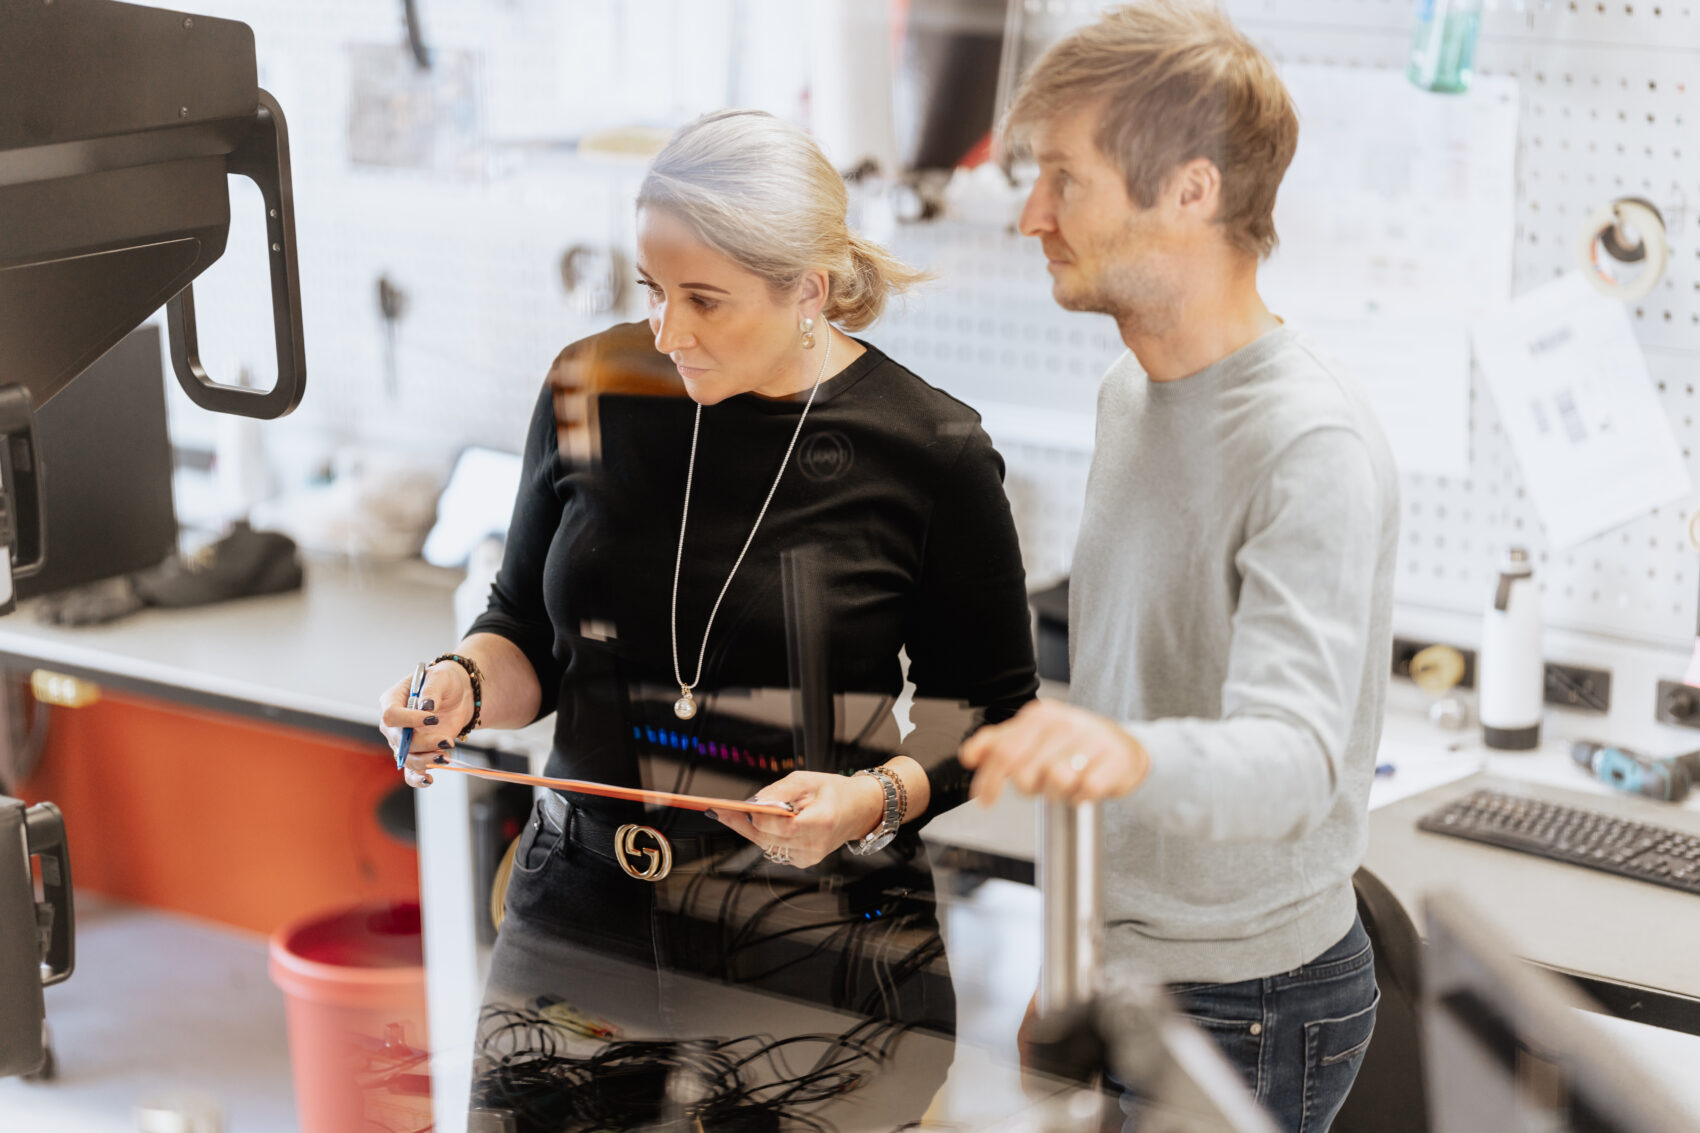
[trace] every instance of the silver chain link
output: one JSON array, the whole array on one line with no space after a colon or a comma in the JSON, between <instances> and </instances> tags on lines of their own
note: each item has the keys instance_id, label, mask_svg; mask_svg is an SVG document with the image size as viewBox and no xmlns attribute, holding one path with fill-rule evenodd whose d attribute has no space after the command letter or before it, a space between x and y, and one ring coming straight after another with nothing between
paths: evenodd
<instances>
[{"instance_id":1,"label":"silver chain link","mask_svg":"<svg viewBox=\"0 0 1700 1133\"><path fill-rule=\"evenodd\" d=\"M679 583L694 473L694 467L703 406L699 403L696 410L672 589L670 633L674 674L682 691L692 691L701 680L706 651L712 624L726 594L753 541L781 481L829 363L833 342L832 327L828 324L826 345L819 371L777 473L750 532L713 605L705 627L695 673L691 682L685 683L680 669L677 636L677 612Z\"/></svg>"}]
</instances>

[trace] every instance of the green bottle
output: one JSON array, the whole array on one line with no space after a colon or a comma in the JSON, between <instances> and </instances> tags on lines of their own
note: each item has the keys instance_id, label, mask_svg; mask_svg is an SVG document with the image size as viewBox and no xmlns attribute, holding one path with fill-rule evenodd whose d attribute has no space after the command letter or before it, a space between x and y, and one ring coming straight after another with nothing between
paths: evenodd
<instances>
[{"instance_id":1,"label":"green bottle","mask_svg":"<svg viewBox=\"0 0 1700 1133\"><path fill-rule=\"evenodd\" d=\"M1469 88L1481 16L1481 0L1418 0L1407 75L1411 82L1423 90L1460 94Z\"/></svg>"}]
</instances>

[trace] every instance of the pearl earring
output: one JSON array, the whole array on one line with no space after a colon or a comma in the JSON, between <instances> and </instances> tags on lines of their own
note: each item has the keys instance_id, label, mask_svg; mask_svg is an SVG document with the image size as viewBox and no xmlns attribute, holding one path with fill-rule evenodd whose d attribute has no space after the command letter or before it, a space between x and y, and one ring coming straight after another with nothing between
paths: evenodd
<instances>
[{"instance_id":1,"label":"pearl earring","mask_svg":"<svg viewBox=\"0 0 1700 1133\"><path fill-rule=\"evenodd\" d=\"M802 346L806 350L813 349L816 344L814 333L815 319L806 317L800 322Z\"/></svg>"}]
</instances>

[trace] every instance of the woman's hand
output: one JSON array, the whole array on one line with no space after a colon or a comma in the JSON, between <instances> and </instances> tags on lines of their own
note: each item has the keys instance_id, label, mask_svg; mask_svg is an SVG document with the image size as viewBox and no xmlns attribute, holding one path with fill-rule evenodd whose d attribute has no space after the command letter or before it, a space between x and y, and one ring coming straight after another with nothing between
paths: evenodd
<instances>
[{"instance_id":1,"label":"woman's hand","mask_svg":"<svg viewBox=\"0 0 1700 1133\"><path fill-rule=\"evenodd\" d=\"M846 843L860 839L878 826L884 815L884 789L873 776L846 776L801 771L792 773L761 790L753 801L791 804L796 812L792 816L748 815L732 811L710 812L711 816L773 855L783 851L790 864L803 869L819 863Z\"/></svg>"},{"instance_id":2,"label":"woman's hand","mask_svg":"<svg viewBox=\"0 0 1700 1133\"><path fill-rule=\"evenodd\" d=\"M415 787L428 786L432 781L427 769L432 762L447 755L455 745L455 738L472 718L473 702L470 677L458 663L445 661L428 668L421 690L418 710L406 708L412 675L396 683L380 697L380 729L390 749L394 751L403 728L413 727L405 773L406 784Z\"/></svg>"}]
</instances>

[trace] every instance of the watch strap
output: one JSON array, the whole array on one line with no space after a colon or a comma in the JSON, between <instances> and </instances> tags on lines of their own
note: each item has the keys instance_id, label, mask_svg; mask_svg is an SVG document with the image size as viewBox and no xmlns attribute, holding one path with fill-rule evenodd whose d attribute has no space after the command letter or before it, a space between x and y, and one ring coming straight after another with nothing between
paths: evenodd
<instances>
[{"instance_id":1,"label":"watch strap","mask_svg":"<svg viewBox=\"0 0 1700 1133\"><path fill-rule=\"evenodd\" d=\"M885 807L880 824L872 831L860 839L847 844L847 848L854 854L865 855L883 848L893 840L901 826L907 811L907 792L901 778L887 768L880 767L858 770L855 775L867 775L880 781L885 797Z\"/></svg>"}]
</instances>

